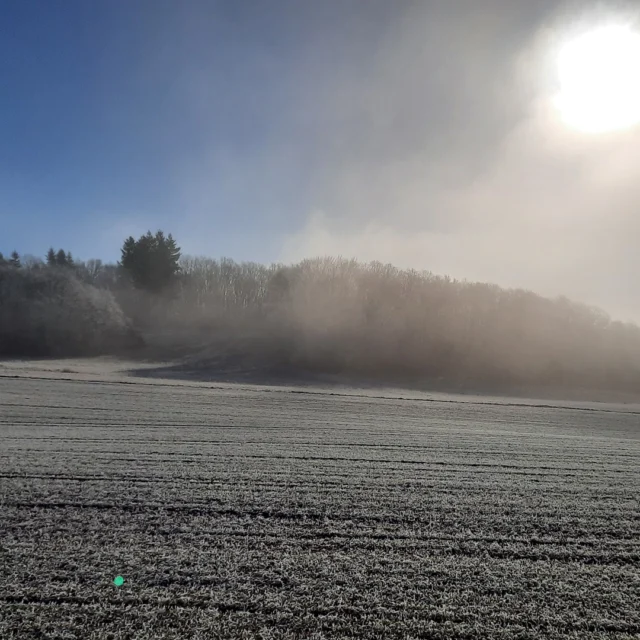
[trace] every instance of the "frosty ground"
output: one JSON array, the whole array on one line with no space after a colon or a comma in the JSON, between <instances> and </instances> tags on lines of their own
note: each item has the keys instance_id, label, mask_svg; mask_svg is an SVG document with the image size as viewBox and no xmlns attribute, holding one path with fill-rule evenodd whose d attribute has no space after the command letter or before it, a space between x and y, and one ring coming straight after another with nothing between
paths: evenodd
<instances>
[{"instance_id":1,"label":"frosty ground","mask_svg":"<svg viewBox=\"0 0 640 640\"><path fill-rule=\"evenodd\" d=\"M448 638L638 638L640 631L640 405L539 401L384 390L207 383L131 376L123 365L86 362L0 363L0 638ZM120 588L112 583L118 574L126 580Z\"/></svg>"}]
</instances>

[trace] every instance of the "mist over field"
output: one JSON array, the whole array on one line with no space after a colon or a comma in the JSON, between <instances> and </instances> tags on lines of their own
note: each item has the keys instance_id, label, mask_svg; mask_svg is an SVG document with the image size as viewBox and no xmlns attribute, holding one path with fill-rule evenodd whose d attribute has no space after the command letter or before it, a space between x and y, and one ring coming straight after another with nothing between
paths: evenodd
<instances>
[{"instance_id":1,"label":"mist over field","mask_svg":"<svg viewBox=\"0 0 640 640\"><path fill-rule=\"evenodd\" d=\"M399 269L390 264L321 257L291 265L266 265L181 256L175 241L160 232L126 240L119 265L104 265L99 261L75 262L69 253L49 251L49 265L41 261L0 265L0 354L12 357L67 357L109 354L167 363L161 373L174 377L304 383L323 375L341 376L352 384L374 383L451 390L514 393L590 393L606 391L636 393L640 382L640 326L613 320L601 310L561 297L550 299L522 289L503 289L495 285L460 281L426 272Z\"/></svg>"},{"instance_id":2,"label":"mist over field","mask_svg":"<svg viewBox=\"0 0 640 640\"><path fill-rule=\"evenodd\" d=\"M154 96L154 78L173 77L165 97L176 110L165 114L159 101L157 120L182 118L176 130L138 119L135 140L152 139L169 163L151 177L164 202L149 194L141 210L94 216L100 232L89 240L77 237L45 261L23 254L0 268L0 353L12 356L72 356L105 353L172 361L172 374L199 377L253 375L302 380L311 375L333 375L405 385L498 391L545 389L563 393L578 389L636 392L640 385L640 332L638 179L634 154L640 140L639 127L590 136L567 125L558 109L556 59L563 43L608 15L604 8L580 4L486 1L472 6L435 2L382 3L304 5L283 1L271 12L240 15L230 8L214 15L201 5L161 12L146 32L146 53L175 37L175 57L140 55L134 79ZM231 70L209 52L212 34L236 61ZM163 226L181 241L168 247L144 231ZM258 29L250 47L242 48L230 34ZM40 256L59 236L52 230L37 250ZM242 256L241 261L203 257L230 253ZM618 6L619 15L629 17L629 7ZM131 255L138 241L148 247Z\"/></svg>"}]
</instances>

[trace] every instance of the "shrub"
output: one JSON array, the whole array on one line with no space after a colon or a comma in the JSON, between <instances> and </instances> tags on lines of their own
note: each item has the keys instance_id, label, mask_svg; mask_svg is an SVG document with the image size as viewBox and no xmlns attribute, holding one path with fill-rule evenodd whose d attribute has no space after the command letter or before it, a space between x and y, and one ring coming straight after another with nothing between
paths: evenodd
<instances>
[{"instance_id":1,"label":"shrub","mask_svg":"<svg viewBox=\"0 0 640 640\"><path fill-rule=\"evenodd\" d=\"M90 355L111 352L123 347L130 341L132 334L128 322L111 293L80 282L71 270L58 268L36 269L19 269L3 266L0 270L0 355L10 356L53 357Z\"/></svg>"}]
</instances>

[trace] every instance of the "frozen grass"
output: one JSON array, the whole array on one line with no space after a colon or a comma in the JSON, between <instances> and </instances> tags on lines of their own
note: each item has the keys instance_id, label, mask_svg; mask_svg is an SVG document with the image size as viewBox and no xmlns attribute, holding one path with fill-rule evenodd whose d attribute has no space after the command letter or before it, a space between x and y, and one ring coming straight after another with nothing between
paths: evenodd
<instances>
[{"instance_id":1,"label":"frozen grass","mask_svg":"<svg viewBox=\"0 0 640 640\"><path fill-rule=\"evenodd\" d=\"M62 365L13 364L0 369L0 638L139 638L637 638L640 633L640 509L640 406L549 403L389 392L258 387L127 378L119 366L76 361ZM120 589L111 583L117 574L126 582Z\"/></svg>"}]
</instances>

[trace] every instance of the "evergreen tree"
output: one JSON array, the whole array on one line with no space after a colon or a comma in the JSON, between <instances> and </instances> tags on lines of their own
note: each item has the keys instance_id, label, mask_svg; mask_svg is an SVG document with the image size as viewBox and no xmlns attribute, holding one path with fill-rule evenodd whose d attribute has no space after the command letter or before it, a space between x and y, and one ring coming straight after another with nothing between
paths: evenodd
<instances>
[{"instance_id":1,"label":"evergreen tree","mask_svg":"<svg viewBox=\"0 0 640 640\"><path fill-rule=\"evenodd\" d=\"M55 266L57 263L57 258L55 250L54 250L52 246L48 251L46 257L46 262L48 266Z\"/></svg>"},{"instance_id":2,"label":"evergreen tree","mask_svg":"<svg viewBox=\"0 0 640 640\"><path fill-rule=\"evenodd\" d=\"M0 251L0 267L3 266L4 266L8 263L7 262L2 253Z\"/></svg>"},{"instance_id":3,"label":"evergreen tree","mask_svg":"<svg viewBox=\"0 0 640 640\"><path fill-rule=\"evenodd\" d=\"M155 235L149 231L140 237L137 241L131 236L124 241L121 251L121 259L119 265L122 274L138 288L145 289L152 292L160 292L172 283L179 272L180 249L170 233L166 238L164 234L160 229Z\"/></svg>"},{"instance_id":4,"label":"evergreen tree","mask_svg":"<svg viewBox=\"0 0 640 640\"><path fill-rule=\"evenodd\" d=\"M67 256L63 249L61 249L57 252L56 257L56 265L59 266L67 266Z\"/></svg>"},{"instance_id":5,"label":"evergreen tree","mask_svg":"<svg viewBox=\"0 0 640 640\"><path fill-rule=\"evenodd\" d=\"M16 268L20 268L22 266L19 254L14 250L11 255L9 262L9 265Z\"/></svg>"},{"instance_id":6,"label":"evergreen tree","mask_svg":"<svg viewBox=\"0 0 640 640\"><path fill-rule=\"evenodd\" d=\"M136 279L135 274L139 267L138 266L136 258L136 253L137 243L133 236L129 236L124 242L121 251L121 259L118 263L119 279L135 283Z\"/></svg>"}]
</instances>

